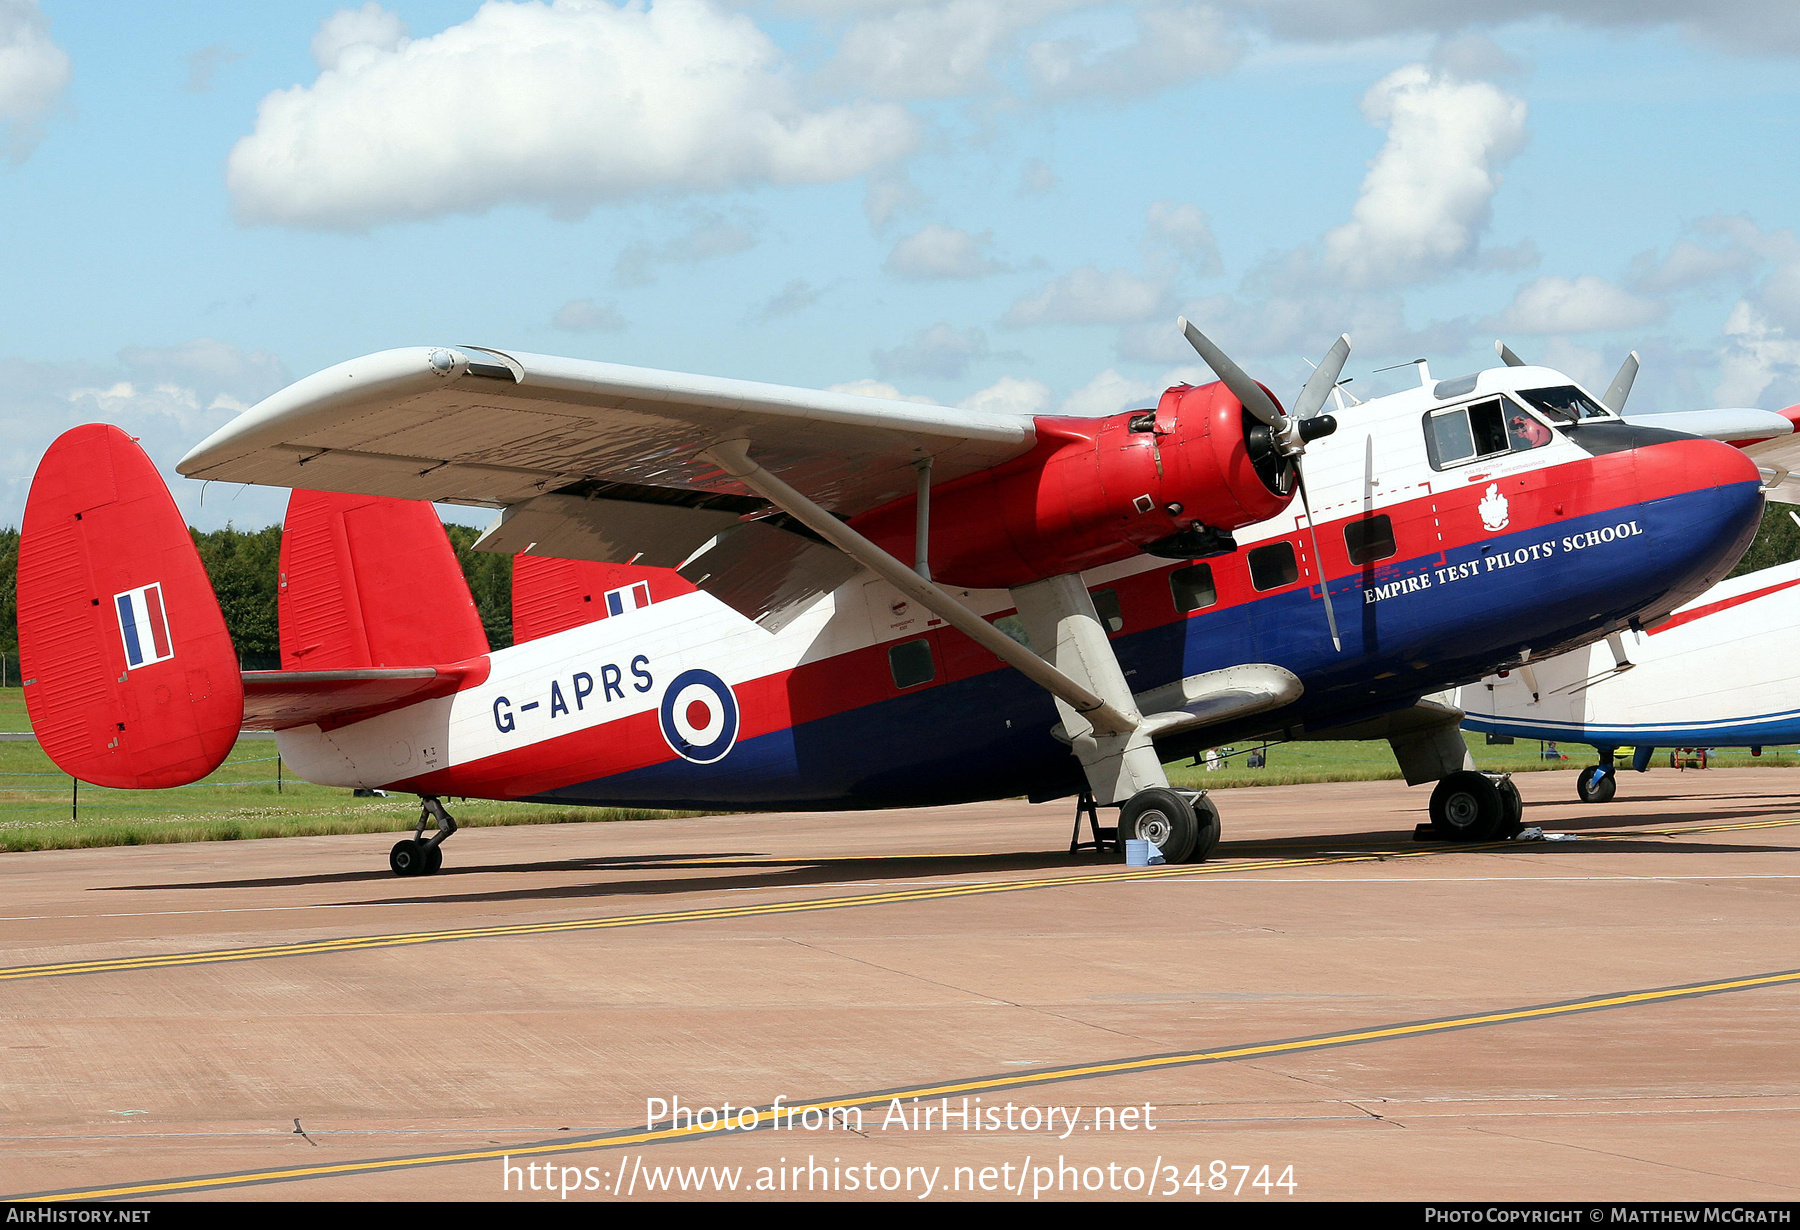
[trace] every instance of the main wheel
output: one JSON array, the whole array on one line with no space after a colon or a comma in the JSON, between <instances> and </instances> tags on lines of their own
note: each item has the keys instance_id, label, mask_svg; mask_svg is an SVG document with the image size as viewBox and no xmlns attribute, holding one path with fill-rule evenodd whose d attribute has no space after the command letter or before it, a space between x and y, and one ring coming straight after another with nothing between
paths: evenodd
<instances>
[{"instance_id":1,"label":"main wheel","mask_svg":"<svg viewBox=\"0 0 1800 1230\"><path fill-rule=\"evenodd\" d=\"M1578 796L1583 803L1605 803L1611 800L1616 792L1616 771L1602 765L1595 765L1578 773L1577 786Z\"/></svg>"},{"instance_id":2,"label":"main wheel","mask_svg":"<svg viewBox=\"0 0 1800 1230\"><path fill-rule=\"evenodd\" d=\"M1222 832L1222 823L1218 809L1207 796L1202 796L1194 802L1198 831L1195 844L1185 861L1191 863L1203 862L1210 857L1219 842Z\"/></svg>"},{"instance_id":3,"label":"main wheel","mask_svg":"<svg viewBox=\"0 0 1800 1230\"><path fill-rule=\"evenodd\" d=\"M1450 775L1439 782L1432 795L1429 810L1431 824L1443 838L1459 841L1489 841L1499 836L1506 823L1507 811L1500 789L1493 780L1478 772L1465 770Z\"/></svg>"},{"instance_id":4,"label":"main wheel","mask_svg":"<svg viewBox=\"0 0 1800 1230\"><path fill-rule=\"evenodd\" d=\"M1504 818L1499 836L1510 838L1522 830L1523 800L1516 785L1508 776L1496 784L1501 796L1504 812Z\"/></svg>"},{"instance_id":5,"label":"main wheel","mask_svg":"<svg viewBox=\"0 0 1800 1230\"><path fill-rule=\"evenodd\" d=\"M424 854L424 865L420 873L427 875L434 874L441 869L443 858L442 845L427 845Z\"/></svg>"},{"instance_id":6,"label":"main wheel","mask_svg":"<svg viewBox=\"0 0 1800 1230\"><path fill-rule=\"evenodd\" d=\"M408 839L395 843L390 852L390 869L398 876L410 876L428 874L429 855L425 848L426 844L423 840Z\"/></svg>"},{"instance_id":7,"label":"main wheel","mask_svg":"<svg viewBox=\"0 0 1800 1230\"><path fill-rule=\"evenodd\" d=\"M1118 830L1118 840L1143 839L1157 847L1167 863L1189 862L1200 842L1202 821L1186 798L1174 790L1165 788L1148 788L1133 795L1121 808ZM1212 811L1213 843L1217 840L1216 811Z\"/></svg>"}]
</instances>

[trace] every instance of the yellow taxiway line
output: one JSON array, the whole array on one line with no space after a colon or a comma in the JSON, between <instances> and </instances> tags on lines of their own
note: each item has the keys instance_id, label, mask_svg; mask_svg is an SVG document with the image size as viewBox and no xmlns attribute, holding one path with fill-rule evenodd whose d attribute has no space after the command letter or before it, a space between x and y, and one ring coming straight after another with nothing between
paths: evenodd
<instances>
[{"instance_id":1,"label":"yellow taxiway line","mask_svg":"<svg viewBox=\"0 0 1800 1230\"><path fill-rule=\"evenodd\" d=\"M1800 983L1800 970L1787 970L1708 982L1601 995L1575 1000L1216 1049L1122 1058L1094 1063L980 1077L784 1104L780 1111L789 1115L883 1106L897 1100L944 1098L1095 1078L1310 1051L1521 1022ZM181 1194L213 1189L502 1159L528 1158L648 1145L722 1134L726 1130L716 1126L617 1131L590 1137L471 1150L210 1175L11 1196L6 1200L101 1200ZM771 1131L778 1120L775 1107L766 1105L754 1108L758 1116L751 1131Z\"/></svg>"}]
</instances>

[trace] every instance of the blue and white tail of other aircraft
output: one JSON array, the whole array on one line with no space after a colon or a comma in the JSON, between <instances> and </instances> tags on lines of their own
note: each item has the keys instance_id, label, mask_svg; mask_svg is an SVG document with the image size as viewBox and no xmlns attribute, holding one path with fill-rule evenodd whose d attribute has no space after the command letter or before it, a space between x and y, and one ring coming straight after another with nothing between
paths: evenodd
<instances>
[{"instance_id":1,"label":"blue and white tail of other aircraft","mask_svg":"<svg viewBox=\"0 0 1800 1230\"><path fill-rule=\"evenodd\" d=\"M1537 739L1586 743L1598 748L1600 763L1580 772L1577 792L1583 801L1606 802L1616 791L1615 758L1621 748L1632 748L1632 767L1644 771L1657 748L1777 746L1800 742L1800 561L1724 580L1643 633L1620 634L1556 657L1533 661L1460 689L1456 702L1467 712L1466 729Z\"/></svg>"}]
</instances>

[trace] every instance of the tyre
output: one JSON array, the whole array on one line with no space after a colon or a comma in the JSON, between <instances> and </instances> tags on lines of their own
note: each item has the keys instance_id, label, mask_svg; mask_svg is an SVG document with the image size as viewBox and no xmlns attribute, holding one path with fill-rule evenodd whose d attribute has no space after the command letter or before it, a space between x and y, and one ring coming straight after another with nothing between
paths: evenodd
<instances>
[{"instance_id":1,"label":"tyre","mask_svg":"<svg viewBox=\"0 0 1800 1230\"><path fill-rule=\"evenodd\" d=\"M1578 798L1585 803L1606 803L1613 798L1616 792L1616 772L1603 766L1594 766L1584 770L1578 775L1577 788Z\"/></svg>"},{"instance_id":2,"label":"tyre","mask_svg":"<svg viewBox=\"0 0 1800 1230\"><path fill-rule=\"evenodd\" d=\"M1190 862L1201 837L1201 822L1194 808L1182 794L1168 788L1149 788L1136 793L1121 808L1118 832L1120 842L1133 839L1147 840L1158 848L1167 863ZM1216 845L1216 811L1214 811L1214 841Z\"/></svg>"},{"instance_id":3,"label":"tyre","mask_svg":"<svg viewBox=\"0 0 1800 1230\"><path fill-rule=\"evenodd\" d=\"M1190 863L1204 862L1211 856L1219 842L1222 832L1222 824L1219 811L1209 798L1202 794L1193 804L1197 822L1197 835L1194 847L1184 861Z\"/></svg>"},{"instance_id":4,"label":"tyre","mask_svg":"<svg viewBox=\"0 0 1800 1230\"><path fill-rule=\"evenodd\" d=\"M1510 838L1522 830L1523 801L1516 784L1507 776L1496 784L1501 796L1503 808L1503 822L1499 836Z\"/></svg>"},{"instance_id":5,"label":"tyre","mask_svg":"<svg viewBox=\"0 0 1800 1230\"><path fill-rule=\"evenodd\" d=\"M1507 814L1501 791L1494 781L1481 773L1466 770L1452 774L1439 782L1431 798L1429 810L1431 824L1444 839L1459 841L1490 841L1501 835Z\"/></svg>"},{"instance_id":6,"label":"tyre","mask_svg":"<svg viewBox=\"0 0 1800 1230\"><path fill-rule=\"evenodd\" d=\"M431 875L440 870L443 860L442 845L428 845L424 853L424 865L420 874Z\"/></svg>"},{"instance_id":7,"label":"tyre","mask_svg":"<svg viewBox=\"0 0 1800 1230\"><path fill-rule=\"evenodd\" d=\"M423 874L426 863L425 844L422 840L407 839L396 843L390 851L390 869L398 876L411 876Z\"/></svg>"}]
</instances>

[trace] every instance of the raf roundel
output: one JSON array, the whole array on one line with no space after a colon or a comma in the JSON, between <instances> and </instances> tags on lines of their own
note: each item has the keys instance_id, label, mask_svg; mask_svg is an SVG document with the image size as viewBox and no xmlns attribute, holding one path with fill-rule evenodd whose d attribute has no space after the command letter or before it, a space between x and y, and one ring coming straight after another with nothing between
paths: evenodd
<instances>
[{"instance_id":1,"label":"raf roundel","mask_svg":"<svg viewBox=\"0 0 1800 1230\"><path fill-rule=\"evenodd\" d=\"M709 764L722 759L734 745L739 729L739 709L732 690L717 675L702 669L691 669L681 673L666 687L660 706L660 725L665 740L678 755L694 763Z\"/></svg>"}]
</instances>

